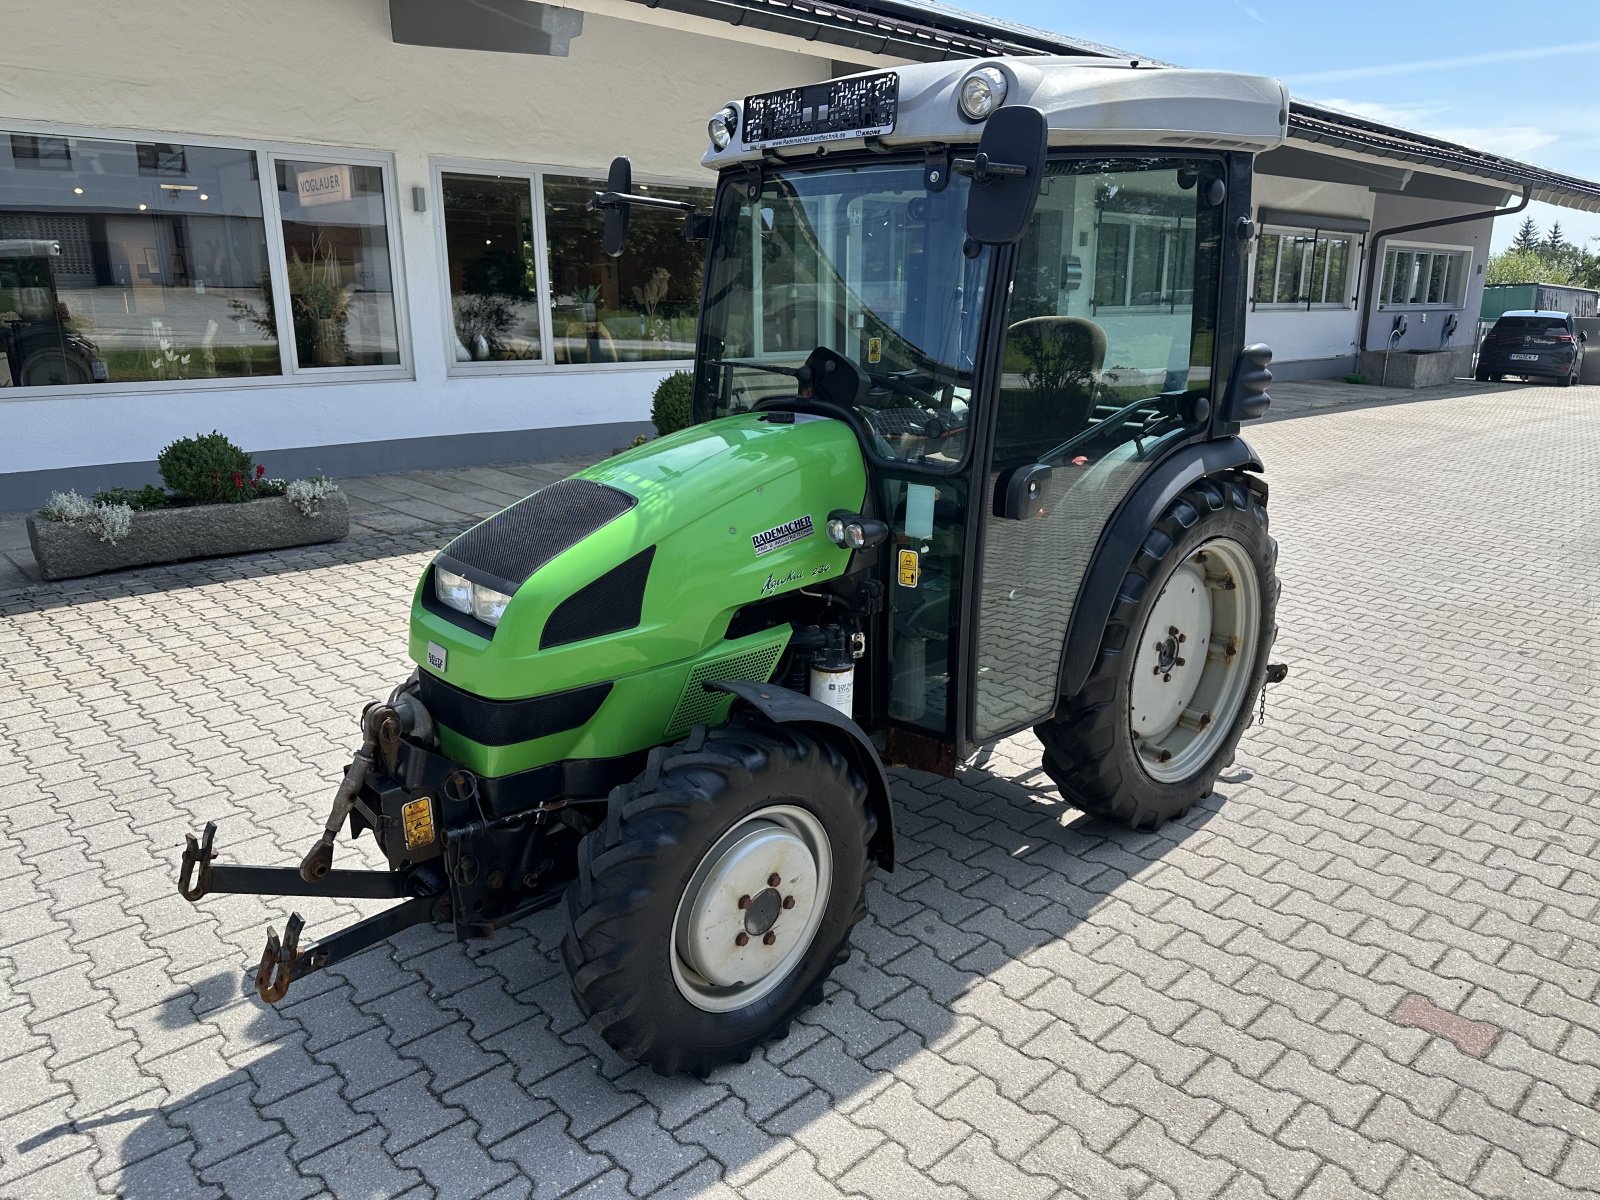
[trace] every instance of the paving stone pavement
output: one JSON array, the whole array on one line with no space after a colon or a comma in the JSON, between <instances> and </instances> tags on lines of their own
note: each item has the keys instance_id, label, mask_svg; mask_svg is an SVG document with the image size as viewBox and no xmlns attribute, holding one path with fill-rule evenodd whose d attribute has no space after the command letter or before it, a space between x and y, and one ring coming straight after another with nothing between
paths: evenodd
<instances>
[{"instance_id":1,"label":"paving stone pavement","mask_svg":"<svg viewBox=\"0 0 1600 1200\"><path fill-rule=\"evenodd\" d=\"M491 942L460 945L423 928L297 985L287 1004L268 1010L241 987L269 921L281 927L289 904L224 895L190 907L172 887L183 834L216 817L226 857L293 864L315 835L365 702L402 677L408 594L441 533L409 530L300 551L187 565L0 593L0 1126L0 1196L11 1197L832 1197L1493 1197L1516 1200L1600 1194L1600 887L1595 629L1600 623L1600 389L1512 388L1372 409L1333 409L1264 424L1249 436L1268 461L1284 588L1278 656L1294 665L1213 798L1160 833L1129 834L1067 811L1040 772L1031 736L996 745L950 780L897 774L901 867L874 885L854 956L789 1036L703 1082L663 1079L614 1057L580 1021L558 964L559 917L544 913ZM375 906L298 900L314 935ZM374 849L340 843L341 862L377 864Z\"/></svg>"}]
</instances>

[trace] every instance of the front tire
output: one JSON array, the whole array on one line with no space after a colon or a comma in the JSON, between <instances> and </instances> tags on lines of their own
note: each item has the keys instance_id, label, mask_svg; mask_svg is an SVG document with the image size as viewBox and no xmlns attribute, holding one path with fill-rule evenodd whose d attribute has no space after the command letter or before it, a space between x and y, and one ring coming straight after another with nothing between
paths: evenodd
<instances>
[{"instance_id":1,"label":"front tire","mask_svg":"<svg viewBox=\"0 0 1600 1200\"><path fill-rule=\"evenodd\" d=\"M795 730L752 719L694 735L679 746L654 750L642 778L611 792L605 824L589 833L580 845L578 876L567 892L568 930L563 949L575 999L593 1028L619 1053L665 1074L684 1072L702 1077L722 1062L745 1059L766 1038L784 1035L797 1012L820 997L821 983L848 956L850 931L864 914L864 890L873 868L867 852L875 827L865 782L836 749Z\"/></svg>"},{"instance_id":2,"label":"front tire","mask_svg":"<svg viewBox=\"0 0 1600 1200\"><path fill-rule=\"evenodd\" d=\"M1096 664L1077 695L1063 702L1056 716L1034 728L1044 747L1043 766L1066 800L1084 811L1140 829L1151 829L1182 814L1211 791L1216 776L1230 763L1264 679L1276 627L1276 545L1269 536L1266 506L1241 474L1199 480L1182 493L1150 530L1123 583L1103 636Z\"/></svg>"}]
</instances>

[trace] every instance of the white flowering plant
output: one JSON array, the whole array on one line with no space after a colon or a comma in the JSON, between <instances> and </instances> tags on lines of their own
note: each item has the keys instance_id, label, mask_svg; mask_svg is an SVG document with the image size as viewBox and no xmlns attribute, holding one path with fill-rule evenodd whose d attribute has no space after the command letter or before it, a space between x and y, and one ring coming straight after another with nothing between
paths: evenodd
<instances>
[{"instance_id":1,"label":"white flowering plant","mask_svg":"<svg viewBox=\"0 0 1600 1200\"><path fill-rule=\"evenodd\" d=\"M48 520L81 526L95 533L101 540L114 545L127 536L131 530L133 509L127 504L97 502L82 496L73 489L63 493L54 491L40 513Z\"/></svg>"},{"instance_id":2,"label":"white flowering plant","mask_svg":"<svg viewBox=\"0 0 1600 1200\"><path fill-rule=\"evenodd\" d=\"M317 476L307 479L298 479L290 482L285 486L284 493L287 497L303 515L308 517L316 515L320 510L321 502L325 497L339 490L335 482L323 476Z\"/></svg>"}]
</instances>

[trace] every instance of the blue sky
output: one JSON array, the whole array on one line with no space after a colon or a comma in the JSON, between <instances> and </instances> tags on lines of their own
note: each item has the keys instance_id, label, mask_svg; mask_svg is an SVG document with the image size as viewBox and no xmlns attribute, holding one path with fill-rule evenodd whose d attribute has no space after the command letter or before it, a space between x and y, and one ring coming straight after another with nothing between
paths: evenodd
<instances>
[{"instance_id":1,"label":"blue sky","mask_svg":"<svg viewBox=\"0 0 1600 1200\"><path fill-rule=\"evenodd\" d=\"M1443 4L1401 0L1350 0L1336 7L1297 0L1145 0L1117 5L1059 0L953 0L958 6L1092 40L1176 64L1273 75L1288 84L1292 94L1591 180L1600 179L1600 42L1595 25L1579 18L1582 5L1566 8L1472 0ZM1535 204L1527 210L1545 230L1557 219L1570 241L1600 237L1600 216ZM1513 235L1521 217L1498 220L1493 247L1500 250Z\"/></svg>"}]
</instances>

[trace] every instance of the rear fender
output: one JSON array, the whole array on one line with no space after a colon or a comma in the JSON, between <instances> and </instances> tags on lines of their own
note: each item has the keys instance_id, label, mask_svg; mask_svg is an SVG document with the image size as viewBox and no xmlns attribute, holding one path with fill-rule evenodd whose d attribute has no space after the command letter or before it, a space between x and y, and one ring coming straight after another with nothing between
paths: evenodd
<instances>
[{"instance_id":1,"label":"rear fender","mask_svg":"<svg viewBox=\"0 0 1600 1200\"><path fill-rule=\"evenodd\" d=\"M834 747L847 758L866 782L877 827L868 849L875 864L882 870L892 871L894 864L894 829L889 779L876 749L860 726L838 711L807 696L774 684L740 681L719 681L706 686L730 694L775 724L795 726Z\"/></svg>"},{"instance_id":2,"label":"rear fender","mask_svg":"<svg viewBox=\"0 0 1600 1200\"><path fill-rule=\"evenodd\" d=\"M1102 636L1122 583L1151 527L1184 490L1201 478L1231 470L1262 471L1262 465L1254 451L1241 437L1230 437L1184 446L1152 468L1123 502L1105 528L1073 609L1063 651L1058 696L1071 698L1081 689L1099 653ZM1252 479L1251 486L1265 498L1266 482Z\"/></svg>"}]
</instances>

